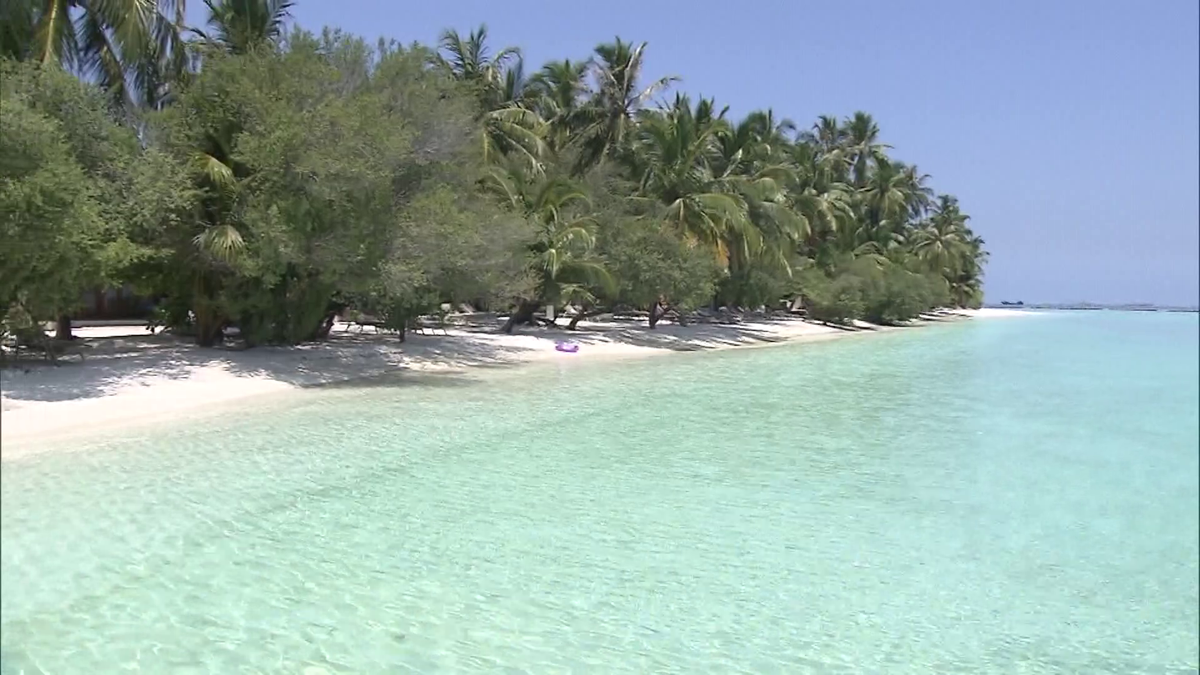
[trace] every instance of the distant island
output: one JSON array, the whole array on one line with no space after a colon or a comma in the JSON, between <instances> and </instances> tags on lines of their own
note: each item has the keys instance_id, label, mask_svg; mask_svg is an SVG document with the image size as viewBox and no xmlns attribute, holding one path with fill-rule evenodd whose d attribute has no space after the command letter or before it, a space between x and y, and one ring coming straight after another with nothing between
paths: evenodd
<instances>
[{"instance_id":1,"label":"distant island","mask_svg":"<svg viewBox=\"0 0 1200 675\"><path fill-rule=\"evenodd\" d=\"M1159 305L1148 303L1105 304L1085 302L1069 303L1026 303L1022 301L1001 301L997 304L986 303L986 307L1006 308L1019 307L1030 309L1059 310L1075 310L1079 311L1092 310L1133 311L1156 312L1200 312L1200 307L1193 306Z\"/></svg>"}]
</instances>

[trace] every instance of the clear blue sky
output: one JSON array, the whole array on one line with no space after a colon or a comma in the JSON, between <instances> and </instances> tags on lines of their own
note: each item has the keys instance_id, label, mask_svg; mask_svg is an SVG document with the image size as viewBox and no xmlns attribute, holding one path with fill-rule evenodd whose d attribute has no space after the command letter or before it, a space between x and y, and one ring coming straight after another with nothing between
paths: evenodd
<instances>
[{"instance_id":1,"label":"clear blue sky","mask_svg":"<svg viewBox=\"0 0 1200 675\"><path fill-rule=\"evenodd\" d=\"M1200 1L1152 0L1140 3L1105 0L930 0L823 3L782 0L748 3L609 0L604 3L555 3L525 0L430 3L389 0L298 0L292 15L299 25L314 30L328 24L371 39L381 36L431 44L447 26L465 33L486 21L494 47L521 46L531 70L550 58L587 58L593 46L615 36L648 43L648 76L679 75L683 91L714 97L738 115L767 106L807 127L820 113L844 116L861 109L874 115L893 154L932 175L934 188L957 195L991 253L986 285L988 300L1200 303L1200 133ZM188 12L195 22L204 21L204 6L195 0Z\"/></svg>"}]
</instances>

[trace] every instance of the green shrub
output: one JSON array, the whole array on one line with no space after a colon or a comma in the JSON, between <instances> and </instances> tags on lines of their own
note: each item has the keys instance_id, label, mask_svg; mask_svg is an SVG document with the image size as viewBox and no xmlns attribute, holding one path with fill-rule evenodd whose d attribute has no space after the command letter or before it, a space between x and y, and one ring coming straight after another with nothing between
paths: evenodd
<instances>
[{"instance_id":1,"label":"green shrub","mask_svg":"<svg viewBox=\"0 0 1200 675\"><path fill-rule=\"evenodd\" d=\"M662 294L674 308L685 311L707 304L714 295L720 273L719 265L709 251L700 246L690 246L668 229L649 219L619 218L602 225L598 238L598 250L618 285L617 297L612 299L615 303L646 309Z\"/></svg>"},{"instance_id":2,"label":"green shrub","mask_svg":"<svg viewBox=\"0 0 1200 675\"><path fill-rule=\"evenodd\" d=\"M865 309L863 294L864 284L860 277L848 273L840 274L832 279L819 270L811 269L802 274L800 278L801 292L807 314L812 319L834 323L847 323L863 316Z\"/></svg>"},{"instance_id":3,"label":"green shrub","mask_svg":"<svg viewBox=\"0 0 1200 675\"><path fill-rule=\"evenodd\" d=\"M784 297L795 284L794 280L773 268L765 268L761 266L752 266L734 271L722 279L719 285L718 294L721 304L732 307L755 308L766 306L774 306Z\"/></svg>"},{"instance_id":4,"label":"green shrub","mask_svg":"<svg viewBox=\"0 0 1200 675\"><path fill-rule=\"evenodd\" d=\"M914 319L924 312L932 308L932 294L929 283L924 276L911 272L895 264L884 264L883 266L865 275L865 297L864 318L868 321L882 325L893 325Z\"/></svg>"}]
</instances>

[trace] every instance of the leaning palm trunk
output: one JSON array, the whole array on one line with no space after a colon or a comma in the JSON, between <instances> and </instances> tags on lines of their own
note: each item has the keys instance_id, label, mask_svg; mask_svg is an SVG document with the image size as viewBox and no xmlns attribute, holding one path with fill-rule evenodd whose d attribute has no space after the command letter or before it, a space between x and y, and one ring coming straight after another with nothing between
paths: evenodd
<instances>
[{"instance_id":1,"label":"leaning palm trunk","mask_svg":"<svg viewBox=\"0 0 1200 675\"><path fill-rule=\"evenodd\" d=\"M653 303L650 309L648 325L650 329L655 329L658 323L669 314L673 315L679 326L686 326L686 320L683 313L677 308L669 305L664 297L660 296L660 298Z\"/></svg>"},{"instance_id":2,"label":"leaning palm trunk","mask_svg":"<svg viewBox=\"0 0 1200 675\"><path fill-rule=\"evenodd\" d=\"M585 319L601 315L606 310L602 307L598 307L588 304L583 304L575 314L567 326L568 330L576 330L579 322Z\"/></svg>"},{"instance_id":3,"label":"leaning palm trunk","mask_svg":"<svg viewBox=\"0 0 1200 675\"><path fill-rule=\"evenodd\" d=\"M502 333L511 334L516 326L520 325L533 323L535 313L540 304L537 300L533 301L522 301L514 312L511 313L508 319L502 328Z\"/></svg>"}]
</instances>

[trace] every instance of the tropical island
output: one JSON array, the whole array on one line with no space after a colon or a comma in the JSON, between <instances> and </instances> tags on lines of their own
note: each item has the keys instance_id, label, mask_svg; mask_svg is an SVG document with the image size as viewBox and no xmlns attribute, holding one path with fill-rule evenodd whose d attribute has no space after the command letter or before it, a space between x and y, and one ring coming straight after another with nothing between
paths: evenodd
<instances>
[{"instance_id":1,"label":"tropical island","mask_svg":"<svg viewBox=\"0 0 1200 675\"><path fill-rule=\"evenodd\" d=\"M447 29L434 45L369 42L330 27L317 34L288 26L290 2L213 0L206 27L185 26L181 2L159 2L153 13L132 2L69 5L53 0L17 0L0 17L0 319L6 362L23 352L53 360L94 345L76 327L90 297L121 288L149 328L136 351L139 373L162 368L186 341L192 361L229 363L229 350L333 349L342 360L367 327L392 346L375 370L410 362L413 330L472 336L461 349L478 356L519 330L554 333L538 340L696 348L822 335L947 318L949 309L980 307L986 250L954 196L938 193L916 164L894 157L873 117L862 111L799 124L770 109L732 118L723 103L678 92L679 77L647 81L642 72L647 44L616 39L536 68L527 67L517 47L493 47L484 25L464 35ZM28 358L4 376L9 392L31 366ZM125 355L131 341L91 351ZM296 357L267 374L301 370ZM55 375L63 386L79 386L79 375Z\"/></svg>"}]
</instances>

